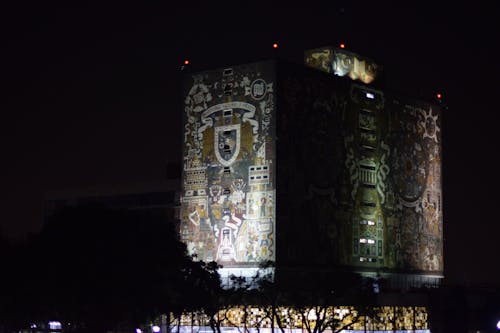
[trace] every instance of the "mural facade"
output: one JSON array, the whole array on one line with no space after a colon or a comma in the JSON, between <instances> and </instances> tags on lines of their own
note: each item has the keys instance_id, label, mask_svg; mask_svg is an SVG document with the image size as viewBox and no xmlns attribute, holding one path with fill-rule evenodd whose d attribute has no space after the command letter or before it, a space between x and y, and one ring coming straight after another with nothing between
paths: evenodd
<instances>
[{"instance_id":1,"label":"mural facade","mask_svg":"<svg viewBox=\"0 0 500 333\"><path fill-rule=\"evenodd\" d=\"M181 238L187 245L189 252L197 255L198 259L208 261L214 260L226 267L256 266L259 262L275 259L275 205L274 162L275 158L274 111L275 107L274 82L274 71L271 63L258 63L187 75L184 81L184 109L183 190L181 208Z\"/></svg>"},{"instance_id":2,"label":"mural facade","mask_svg":"<svg viewBox=\"0 0 500 333\"><path fill-rule=\"evenodd\" d=\"M341 48L329 47L323 47L306 51L304 60L306 65L313 68L342 77L346 76L353 80L358 80L366 84L369 84L373 82L381 71L381 66L377 64L372 60Z\"/></svg>"},{"instance_id":3,"label":"mural facade","mask_svg":"<svg viewBox=\"0 0 500 333\"><path fill-rule=\"evenodd\" d=\"M330 264L364 268L372 271L429 273L441 275L443 270L443 219L442 215L440 109L435 105L407 99L400 99L368 86L353 83L344 79L309 73L301 75L290 75L284 79L284 104L278 118L278 137L284 137L286 132L295 134L278 144L278 225L280 233L286 233L286 243L300 245L286 251L289 263ZM287 182L280 182L283 173Z\"/></svg>"},{"instance_id":4,"label":"mural facade","mask_svg":"<svg viewBox=\"0 0 500 333\"><path fill-rule=\"evenodd\" d=\"M215 260L226 267L256 267L261 261L272 260L281 265L339 265L366 269L370 271L431 273L441 275L443 270L443 225L441 181L441 112L438 106L423 102L399 98L368 86L301 66L269 61L186 75L184 82L184 115L183 185L180 233L190 253L205 261Z\"/></svg>"}]
</instances>

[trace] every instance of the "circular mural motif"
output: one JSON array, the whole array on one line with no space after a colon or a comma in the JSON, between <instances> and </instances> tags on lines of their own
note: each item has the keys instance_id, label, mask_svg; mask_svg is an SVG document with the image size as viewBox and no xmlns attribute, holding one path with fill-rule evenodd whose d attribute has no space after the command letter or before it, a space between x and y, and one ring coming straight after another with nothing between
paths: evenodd
<instances>
[{"instance_id":1,"label":"circular mural motif","mask_svg":"<svg viewBox=\"0 0 500 333\"><path fill-rule=\"evenodd\" d=\"M408 204L415 203L422 195L426 187L426 181L428 174L428 162L426 156L429 156L424 152L425 146L415 133L409 133L413 129L409 129L403 135L403 140L396 140L396 152L393 156L393 172L395 184L395 189L404 202Z\"/></svg>"}]
</instances>

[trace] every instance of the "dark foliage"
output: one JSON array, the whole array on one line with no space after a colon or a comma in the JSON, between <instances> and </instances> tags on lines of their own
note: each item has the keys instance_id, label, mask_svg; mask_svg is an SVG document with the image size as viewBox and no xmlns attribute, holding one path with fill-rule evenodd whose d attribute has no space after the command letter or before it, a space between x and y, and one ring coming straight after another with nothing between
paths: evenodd
<instances>
[{"instance_id":1,"label":"dark foliage","mask_svg":"<svg viewBox=\"0 0 500 333\"><path fill-rule=\"evenodd\" d=\"M71 323L66 329L81 331L102 331L119 328L124 329L134 327L162 313L183 311L187 299L196 300L195 294L206 293L212 285L219 281L216 271L208 264L193 261L186 255L185 247L178 239L173 223L161 215L136 211L116 211L93 205L85 207L63 209L52 216L41 233L12 252L7 277L2 289L2 311L3 325L11 329L27 327L31 322L53 320L58 320L66 324ZM191 302L191 307L201 305Z\"/></svg>"}]
</instances>

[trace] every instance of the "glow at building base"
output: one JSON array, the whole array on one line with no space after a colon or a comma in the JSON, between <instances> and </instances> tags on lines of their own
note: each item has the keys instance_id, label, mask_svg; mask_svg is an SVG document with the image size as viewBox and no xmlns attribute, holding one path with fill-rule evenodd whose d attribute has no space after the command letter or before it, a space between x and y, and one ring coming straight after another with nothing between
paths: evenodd
<instances>
[{"instance_id":1,"label":"glow at building base","mask_svg":"<svg viewBox=\"0 0 500 333\"><path fill-rule=\"evenodd\" d=\"M330 322L330 326L325 328L323 332L330 333L342 328L344 333L397 331L401 333L406 332L412 332L429 333L429 329L427 308L423 307L397 306L386 306L371 308L372 313L371 317L362 315L355 307L347 306L329 307L320 313L316 312L315 307L306 308L301 311L291 307L279 307L276 311L277 318L273 324L269 315L272 311L268 308L254 306L231 307L221 310L215 315L217 324L226 332L236 332L244 328L249 332L271 332L271 327L278 329L279 325L287 332L294 333L302 333L307 332L307 327L313 331L319 319ZM205 314L201 313L187 313L178 318L172 315L170 319L171 333L181 333L194 331L199 332L212 332L209 322L210 318ZM177 327L181 328L177 332Z\"/></svg>"}]
</instances>

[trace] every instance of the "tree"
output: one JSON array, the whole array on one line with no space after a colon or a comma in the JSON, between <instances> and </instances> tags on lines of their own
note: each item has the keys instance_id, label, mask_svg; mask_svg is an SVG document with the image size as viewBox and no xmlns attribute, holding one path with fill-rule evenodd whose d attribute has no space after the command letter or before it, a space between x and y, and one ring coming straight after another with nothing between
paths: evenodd
<instances>
[{"instance_id":1,"label":"tree","mask_svg":"<svg viewBox=\"0 0 500 333\"><path fill-rule=\"evenodd\" d=\"M275 323L281 332L285 332L287 317L297 314L301 317L304 328L310 333L321 333L328 329L337 332L350 328L361 319L363 315L367 315L372 304L371 291L365 288L361 277L357 274L337 269L297 270L281 270L277 268L275 276L264 274L257 279L262 304L271 323L273 332ZM356 307L347 307L347 305L356 305ZM342 307L342 311L336 311Z\"/></svg>"},{"instance_id":2,"label":"tree","mask_svg":"<svg viewBox=\"0 0 500 333\"><path fill-rule=\"evenodd\" d=\"M101 206L91 205L85 207L67 208L56 212L50 219L40 234L16 250L14 265L9 271L13 272L11 281L14 287L11 294L16 293L9 300L11 327L27 325L34 321L58 320L64 323L73 323L66 330L101 332L117 328L133 328L161 314L181 307L184 300L180 292L185 289L186 275L193 270L191 258L186 255L185 247L178 239L173 223L164 216L147 212L111 210Z\"/></svg>"}]
</instances>

